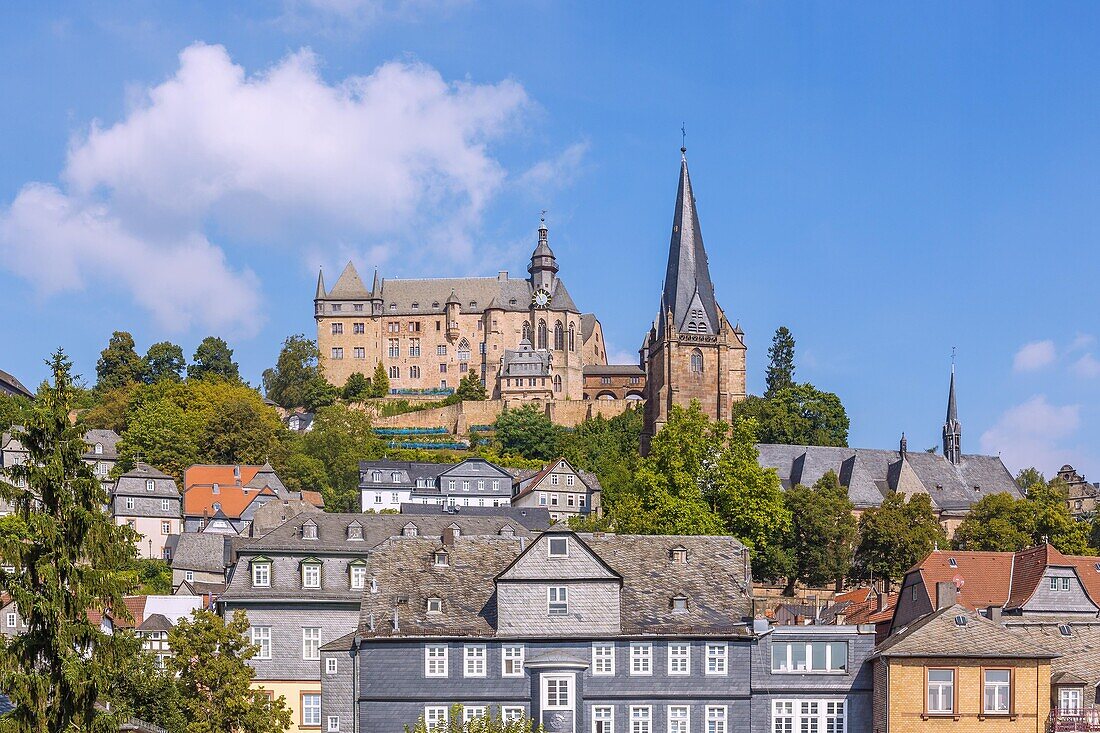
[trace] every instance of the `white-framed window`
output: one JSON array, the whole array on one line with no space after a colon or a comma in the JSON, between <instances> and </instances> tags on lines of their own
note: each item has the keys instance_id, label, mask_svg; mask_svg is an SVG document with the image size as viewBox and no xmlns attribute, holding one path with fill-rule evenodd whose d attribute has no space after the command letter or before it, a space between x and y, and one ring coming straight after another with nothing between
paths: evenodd
<instances>
[{"instance_id":1,"label":"white-framed window","mask_svg":"<svg viewBox=\"0 0 1100 733\"><path fill-rule=\"evenodd\" d=\"M425 647L425 677L443 678L448 676L448 647L444 644L432 644Z\"/></svg>"},{"instance_id":2,"label":"white-framed window","mask_svg":"<svg viewBox=\"0 0 1100 733\"><path fill-rule=\"evenodd\" d=\"M670 705L667 709L667 729L668 733L689 733L690 727L690 710L689 706L681 705Z\"/></svg>"},{"instance_id":3,"label":"white-framed window","mask_svg":"<svg viewBox=\"0 0 1100 733\"><path fill-rule=\"evenodd\" d=\"M772 641L771 671L782 673L838 673L847 671L847 642L808 642L804 641L784 642Z\"/></svg>"},{"instance_id":4,"label":"white-framed window","mask_svg":"<svg viewBox=\"0 0 1100 733\"><path fill-rule=\"evenodd\" d=\"M1081 712L1082 706L1082 688L1076 687L1063 687L1059 689L1059 706L1058 711L1061 716L1072 716L1077 715Z\"/></svg>"},{"instance_id":5,"label":"white-framed window","mask_svg":"<svg viewBox=\"0 0 1100 733\"><path fill-rule=\"evenodd\" d=\"M321 627L302 627L302 658L305 660L319 660L320 656L319 654L321 634Z\"/></svg>"},{"instance_id":6,"label":"white-framed window","mask_svg":"<svg viewBox=\"0 0 1100 733\"><path fill-rule=\"evenodd\" d=\"M301 718L303 727L320 727L321 723L321 693L302 693L302 709Z\"/></svg>"},{"instance_id":7,"label":"white-framed window","mask_svg":"<svg viewBox=\"0 0 1100 733\"><path fill-rule=\"evenodd\" d=\"M127 510L131 510L134 509L135 501L133 497L126 497L125 504Z\"/></svg>"},{"instance_id":8,"label":"white-framed window","mask_svg":"<svg viewBox=\"0 0 1100 733\"><path fill-rule=\"evenodd\" d=\"M329 715L327 718L327 729L328 733L339 733L340 729L340 721L339 716Z\"/></svg>"},{"instance_id":9,"label":"white-framed window","mask_svg":"<svg viewBox=\"0 0 1100 733\"><path fill-rule=\"evenodd\" d=\"M690 675L690 655L691 647L689 643L683 642L669 642L668 647L667 674L671 676Z\"/></svg>"},{"instance_id":10,"label":"white-framed window","mask_svg":"<svg viewBox=\"0 0 1100 733\"><path fill-rule=\"evenodd\" d=\"M652 644L647 642L632 642L630 645L630 673L632 676L652 674Z\"/></svg>"},{"instance_id":11,"label":"white-framed window","mask_svg":"<svg viewBox=\"0 0 1100 733\"><path fill-rule=\"evenodd\" d=\"M9 628L13 628L17 627L17 614L10 612L6 614L6 626Z\"/></svg>"},{"instance_id":12,"label":"white-framed window","mask_svg":"<svg viewBox=\"0 0 1100 733\"><path fill-rule=\"evenodd\" d=\"M927 669L927 711L931 714L953 714L955 673L953 669Z\"/></svg>"},{"instance_id":13,"label":"white-framed window","mask_svg":"<svg viewBox=\"0 0 1100 733\"><path fill-rule=\"evenodd\" d=\"M184 572L186 582L194 582L194 571L188 570Z\"/></svg>"},{"instance_id":14,"label":"white-framed window","mask_svg":"<svg viewBox=\"0 0 1100 733\"><path fill-rule=\"evenodd\" d=\"M331 675L337 674L338 670L338 659L335 657L327 657L326 660L326 674Z\"/></svg>"},{"instance_id":15,"label":"white-framed window","mask_svg":"<svg viewBox=\"0 0 1100 733\"><path fill-rule=\"evenodd\" d=\"M367 568L363 565L351 565L349 576L351 589L363 589L366 585L366 576Z\"/></svg>"},{"instance_id":16,"label":"white-framed window","mask_svg":"<svg viewBox=\"0 0 1100 733\"><path fill-rule=\"evenodd\" d=\"M171 521L161 521L161 531L162 535L171 535L172 531Z\"/></svg>"},{"instance_id":17,"label":"white-framed window","mask_svg":"<svg viewBox=\"0 0 1100 733\"><path fill-rule=\"evenodd\" d=\"M563 586L553 586L548 589L548 613L552 616L568 614L568 597L567 588Z\"/></svg>"},{"instance_id":18,"label":"white-framed window","mask_svg":"<svg viewBox=\"0 0 1100 733\"><path fill-rule=\"evenodd\" d=\"M551 485L556 487L559 483L559 478L558 474L551 474Z\"/></svg>"},{"instance_id":19,"label":"white-framed window","mask_svg":"<svg viewBox=\"0 0 1100 733\"><path fill-rule=\"evenodd\" d=\"M705 673L708 675L726 675L728 668L727 644L723 642L706 644L706 666Z\"/></svg>"},{"instance_id":20,"label":"white-framed window","mask_svg":"<svg viewBox=\"0 0 1100 733\"><path fill-rule=\"evenodd\" d=\"M442 598L433 596L428 598L426 611L430 614L442 614Z\"/></svg>"},{"instance_id":21,"label":"white-framed window","mask_svg":"<svg viewBox=\"0 0 1100 733\"><path fill-rule=\"evenodd\" d=\"M652 706L630 706L630 733L652 733Z\"/></svg>"},{"instance_id":22,"label":"white-framed window","mask_svg":"<svg viewBox=\"0 0 1100 733\"><path fill-rule=\"evenodd\" d=\"M1006 714L1010 712L1011 706L1011 669L984 669L983 674L983 709L986 714Z\"/></svg>"},{"instance_id":23,"label":"white-framed window","mask_svg":"<svg viewBox=\"0 0 1100 733\"><path fill-rule=\"evenodd\" d=\"M547 495L543 492L538 492L538 502L540 506L547 506Z\"/></svg>"},{"instance_id":24,"label":"white-framed window","mask_svg":"<svg viewBox=\"0 0 1100 733\"><path fill-rule=\"evenodd\" d=\"M155 481L152 479L147 479L145 483L145 488L147 492L151 492L155 491Z\"/></svg>"},{"instance_id":25,"label":"white-framed window","mask_svg":"<svg viewBox=\"0 0 1100 733\"><path fill-rule=\"evenodd\" d=\"M593 662L592 667L593 671L593 675L600 676L611 675L615 675L615 647L613 643L597 642L593 644L592 658Z\"/></svg>"},{"instance_id":26,"label":"white-framed window","mask_svg":"<svg viewBox=\"0 0 1100 733\"><path fill-rule=\"evenodd\" d=\"M474 705L468 705L463 707L463 718L464 722L468 723L478 718L484 717L486 713L486 706Z\"/></svg>"},{"instance_id":27,"label":"white-framed window","mask_svg":"<svg viewBox=\"0 0 1100 733\"><path fill-rule=\"evenodd\" d=\"M525 717L526 713L524 707L520 706L501 706L500 711L502 720L506 722L511 722L519 720Z\"/></svg>"},{"instance_id":28,"label":"white-framed window","mask_svg":"<svg viewBox=\"0 0 1100 733\"><path fill-rule=\"evenodd\" d=\"M572 675L548 675L542 677L543 710L572 709L572 684L574 679Z\"/></svg>"},{"instance_id":29,"label":"white-framed window","mask_svg":"<svg viewBox=\"0 0 1100 733\"><path fill-rule=\"evenodd\" d=\"M270 587L271 565L269 562L254 562L252 565L252 583L253 587Z\"/></svg>"},{"instance_id":30,"label":"white-framed window","mask_svg":"<svg viewBox=\"0 0 1100 733\"><path fill-rule=\"evenodd\" d=\"M705 710L706 720L706 728L705 733L727 733L727 706L707 706ZM841 733L841 730L834 733ZM831 731L829 733L835 732Z\"/></svg>"},{"instance_id":31,"label":"white-framed window","mask_svg":"<svg viewBox=\"0 0 1100 733\"><path fill-rule=\"evenodd\" d=\"M481 644L468 644L464 646L464 677L486 677L486 646Z\"/></svg>"},{"instance_id":32,"label":"white-framed window","mask_svg":"<svg viewBox=\"0 0 1100 733\"><path fill-rule=\"evenodd\" d=\"M425 706L424 718L426 726L429 731L444 729L448 723L449 713L447 706Z\"/></svg>"},{"instance_id":33,"label":"white-framed window","mask_svg":"<svg viewBox=\"0 0 1100 733\"><path fill-rule=\"evenodd\" d=\"M609 705L592 705L592 733L614 733L614 707Z\"/></svg>"},{"instance_id":34,"label":"white-framed window","mask_svg":"<svg viewBox=\"0 0 1100 733\"><path fill-rule=\"evenodd\" d=\"M570 487L574 486L575 482L575 476L571 474L566 476L566 486Z\"/></svg>"},{"instance_id":35,"label":"white-framed window","mask_svg":"<svg viewBox=\"0 0 1100 733\"><path fill-rule=\"evenodd\" d=\"M272 635L271 627L267 626L255 626L250 628L250 640L252 645L259 647L254 659L271 659L272 643L271 645Z\"/></svg>"},{"instance_id":36,"label":"white-framed window","mask_svg":"<svg viewBox=\"0 0 1100 733\"><path fill-rule=\"evenodd\" d=\"M302 574L302 584L303 588L319 589L321 586L321 565L318 563L304 563L301 570Z\"/></svg>"},{"instance_id":37,"label":"white-framed window","mask_svg":"<svg viewBox=\"0 0 1100 733\"><path fill-rule=\"evenodd\" d=\"M507 644L502 646L502 677L519 677L523 676L523 672L525 652L524 644Z\"/></svg>"},{"instance_id":38,"label":"white-framed window","mask_svg":"<svg viewBox=\"0 0 1100 733\"><path fill-rule=\"evenodd\" d=\"M799 699L795 700L772 700L772 733L846 733L846 703L842 700L830 700ZM706 733L725 733L725 716L723 712L723 727L717 730L712 730L710 724L711 707L707 707L708 724Z\"/></svg>"},{"instance_id":39,"label":"white-framed window","mask_svg":"<svg viewBox=\"0 0 1100 733\"><path fill-rule=\"evenodd\" d=\"M551 537L548 541L548 557L568 557L568 539L564 537Z\"/></svg>"},{"instance_id":40,"label":"white-framed window","mask_svg":"<svg viewBox=\"0 0 1100 733\"><path fill-rule=\"evenodd\" d=\"M170 511L170 499L162 499L160 503L161 509L163 511Z\"/></svg>"}]
</instances>

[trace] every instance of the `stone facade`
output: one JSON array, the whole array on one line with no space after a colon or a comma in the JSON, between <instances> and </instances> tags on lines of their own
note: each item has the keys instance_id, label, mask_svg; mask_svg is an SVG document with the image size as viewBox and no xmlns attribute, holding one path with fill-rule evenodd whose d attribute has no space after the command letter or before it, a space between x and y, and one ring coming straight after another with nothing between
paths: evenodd
<instances>
[{"instance_id":1,"label":"stone facade","mask_svg":"<svg viewBox=\"0 0 1100 733\"><path fill-rule=\"evenodd\" d=\"M669 412L674 405L687 406L695 399L709 418L728 421L733 403L746 398L745 365L746 347L741 329L730 323L715 298L685 155L682 160L664 290L657 316L639 353L646 373L645 397L646 403L645 427L642 438L642 451L647 452L650 439L666 424Z\"/></svg>"},{"instance_id":2,"label":"stone facade","mask_svg":"<svg viewBox=\"0 0 1100 733\"><path fill-rule=\"evenodd\" d=\"M1067 502L1071 515L1077 520L1088 520L1095 516L1100 498L1100 484L1089 482L1075 470L1072 466L1067 464L1062 466L1056 477L1066 483L1067 493Z\"/></svg>"},{"instance_id":3,"label":"stone facade","mask_svg":"<svg viewBox=\"0 0 1100 733\"><path fill-rule=\"evenodd\" d=\"M646 380L645 370L641 366L631 365L608 365L604 366L592 366L584 368L584 399L640 401L644 399Z\"/></svg>"},{"instance_id":4,"label":"stone facade","mask_svg":"<svg viewBox=\"0 0 1100 733\"><path fill-rule=\"evenodd\" d=\"M530 260L528 279L511 278L506 271L489 278L413 279L375 279L369 291L350 262L332 289L327 291L320 276L315 299L316 336L326 377L340 387L352 373L359 372L370 378L379 362L387 369L391 394L432 392L449 393L470 370L479 375L492 396L501 397L501 372L507 350L517 351L524 339L552 362L544 398L581 400L583 392L583 366L607 363L600 324L593 314L581 314L558 275L558 264L549 246L545 222L539 228L539 242Z\"/></svg>"}]
</instances>

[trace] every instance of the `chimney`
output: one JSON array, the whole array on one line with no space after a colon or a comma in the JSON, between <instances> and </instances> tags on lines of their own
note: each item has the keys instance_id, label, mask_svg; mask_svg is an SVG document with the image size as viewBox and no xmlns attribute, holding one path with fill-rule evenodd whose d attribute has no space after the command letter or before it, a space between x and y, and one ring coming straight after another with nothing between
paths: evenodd
<instances>
[{"instance_id":1,"label":"chimney","mask_svg":"<svg viewBox=\"0 0 1100 733\"><path fill-rule=\"evenodd\" d=\"M498 271L498 281L506 281L508 278L508 271L504 270L500 270L502 271Z\"/></svg>"},{"instance_id":2,"label":"chimney","mask_svg":"<svg viewBox=\"0 0 1100 733\"><path fill-rule=\"evenodd\" d=\"M948 581L942 581L937 583L936 589L937 591L937 597L936 610L941 610L955 605L957 598L957 588L954 582Z\"/></svg>"},{"instance_id":3,"label":"chimney","mask_svg":"<svg viewBox=\"0 0 1100 733\"><path fill-rule=\"evenodd\" d=\"M453 528L449 527L443 529L442 536L442 544L447 547L453 547L455 543L455 532Z\"/></svg>"},{"instance_id":4,"label":"chimney","mask_svg":"<svg viewBox=\"0 0 1100 733\"><path fill-rule=\"evenodd\" d=\"M764 616L759 616L753 619L753 633L758 636L768 632L770 629L769 621Z\"/></svg>"},{"instance_id":5,"label":"chimney","mask_svg":"<svg viewBox=\"0 0 1100 733\"><path fill-rule=\"evenodd\" d=\"M1003 608L999 606L989 606L987 609L987 618L992 621L999 624L1002 620L1002 614Z\"/></svg>"},{"instance_id":6,"label":"chimney","mask_svg":"<svg viewBox=\"0 0 1100 733\"><path fill-rule=\"evenodd\" d=\"M846 615L843 612L835 614L834 619L834 623L837 625L844 625L846 620Z\"/></svg>"}]
</instances>

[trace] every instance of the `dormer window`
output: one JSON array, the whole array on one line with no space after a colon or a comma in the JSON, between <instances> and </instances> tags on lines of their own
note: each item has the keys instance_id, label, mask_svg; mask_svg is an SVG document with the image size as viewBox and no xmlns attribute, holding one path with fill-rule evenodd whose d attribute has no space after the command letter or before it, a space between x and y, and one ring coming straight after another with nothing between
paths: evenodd
<instances>
[{"instance_id":1,"label":"dormer window","mask_svg":"<svg viewBox=\"0 0 1100 733\"><path fill-rule=\"evenodd\" d=\"M402 536L407 537L414 537L418 535L418 529L415 524L409 523L402 528Z\"/></svg>"},{"instance_id":2,"label":"dormer window","mask_svg":"<svg viewBox=\"0 0 1100 733\"><path fill-rule=\"evenodd\" d=\"M155 481L152 479L147 479L145 482L145 490L148 492L153 492L155 489Z\"/></svg>"},{"instance_id":3,"label":"dormer window","mask_svg":"<svg viewBox=\"0 0 1100 733\"><path fill-rule=\"evenodd\" d=\"M449 567L449 560L448 553L444 550L438 550L433 553L433 565L436 567Z\"/></svg>"},{"instance_id":4,"label":"dormer window","mask_svg":"<svg viewBox=\"0 0 1100 733\"><path fill-rule=\"evenodd\" d=\"M956 558L952 557L953 558L949 558L949 566L953 568L957 568L958 566Z\"/></svg>"},{"instance_id":5,"label":"dormer window","mask_svg":"<svg viewBox=\"0 0 1100 733\"><path fill-rule=\"evenodd\" d=\"M302 525L302 538L308 540L316 540L318 536L317 533L317 525L311 520Z\"/></svg>"},{"instance_id":6,"label":"dormer window","mask_svg":"<svg viewBox=\"0 0 1100 733\"><path fill-rule=\"evenodd\" d=\"M258 557L251 562L252 586L256 588L265 588L270 587L271 579L271 562L268 558Z\"/></svg>"},{"instance_id":7,"label":"dormer window","mask_svg":"<svg viewBox=\"0 0 1100 733\"><path fill-rule=\"evenodd\" d=\"M442 614L442 599L438 597L429 597L427 600L427 614Z\"/></svg>"},{"instance_id":8,"label":"dormer window","mask_svg":"<svg viewBox=\"0 0 1100 733\"><path fill-rule=\"evenodd\" d=\"M1058 630L1061 636L1071 636L1072 632L1071 627L1067 624L1058 624Z\"/></svg>"},{"instance_id":9,"label":"dormer window","mask_svg":"<svg viewBox=\"0 0 1100 733\"><path fill-rule=\"evenodd\" d=\"M679 564L686 564L687 560L687 549L682 547L677 547L670 550L670 558L671 562Z\"/></svg>"},{"instance_id":10,"label":"dormer window","mask_svg":"<svg viewBox=\"0 0 1100 733\"><path fill-rule=\"evenodd\" d=\"M102 443L96 443L94 446L94 454L99 455L103 455L103 447Z\"/></svg>"},{"instance_id":11,"label":"dormer window","mask_svg":"<svg viewBox=\"0 0 1100 733\"><path fill-rule=\"evenodd\" d=\"M212 493L217 495L220 491L220 485L217 483L213 483L212 488Z\"/></svg>"},{"instance_id":12,"label":"dormer window","mask_svg":"<svg viewBox=\"0 0 1100 733\"><path fill-rule=\"evenodd\" d=\"M357 521L352 523L347 526L347 539L350 541L363 541L363 528Z\"/></svg>"},{"instance_id":13,"label":"dormer window","mask_svg":"<svg viewBox=\"0 0 1100 733\"><path fill-rule=\"evenodd\" d=\"M373 471L372 474L372 481L377 483L382 481L382 473L379 471Z\"/></svg>"},{"instance_id":14,"label":"dormer window","mask_svg":"<svg viewBox=\"0 0 1100 733\"><path fill-rule=\"evenodd\" d=\"M221 511L221 506L219 502L215 502L212 504L212 508L215 513Z\"/></svg>"},{"instance_id":15,"label":"dormer window","mask_svg":"<svg viewBox=\"0 0 1100 733\"><path fill-rule=\"evenodd\" d=\"M440 306L440 305L438 301L434 301L432 304L432 307L435 308L439 308Z\"/></svg>"},{"instance_id":16,"label":"dormer window","mask_svg":"<svg viewBox=\"0 0 1100 733\"><path fill-rule=\"evenodd\" d=\"M568 540L564 537L553 537L548 540L548 556L562 558L568 557Z\"/></svg>"},{"instance_id":17,"label":"dormer window","mask_svg":"<svg viewBox=\"0 0 1100 733\"><path fill-rule=\"evenodd\" d=\"M321 571L322 565L319 559L313 558L308 558L303 560L301 565L302 587L308 589L321 589Z\"/></svg>"},{"instance_id":18,"label":"dormer window","mask_svg":"<svg viewBox=\"0 0 1100 733\"><path fill-rule=\"evenodd\" d=\"M400 481L400 473L395 471L396 472L391 472L391 482L395 483L399 483Z\"/></svg>"},{"instance_id":19,"label":"dormer window","mask_svg":"<svg viewBox=\"0 0 1100 733\"><path fill-rule=\"evenodd\" d=\"M688 609L688 599L684 594L679 594L671 598L670 603L671 610L674 612L686 612Z\"/></svg>"},{"instance_id":20,"label":"dormer window","mask_svg":"<svg viewBox=\"0 0 1100 733\"><path fill-rule=\"evenodd\" d=\"M500 529L499 534L500 536L509 537L514 537L515 531L513 527L506 525Z\"/></svg>"},{"instance_id":21,"label":"dormer window","mask_svg":"<svg viewBox=\"0 0 1100 733\"><path fill-rule=\"evenodd\" d=\"M360 558L349 563L349 585L351 590L361 590L365 588L366 584L366 563Z\"/></svg>"},{"instance_id":22,"label":"dormer window","mask_svg":"<svg viewBox=\"0 0 1100 733\"><path fill-rule=\"evenodd\" d=\"M453 533L453 537L457 538L461 536L461 528L456 524L452 523L448 528Z\"/></svg>"},{"instance_id":23,"label":"dormer window","mask_svg":"<svg viewBox=\"0 0 1100 733\"><path fill-rule=\"evenodd\" d=\"M241 476L240 470L240 466L234 466L233 468L233 472L234 478L239 480Z\"/></svg>"}]
</instances>

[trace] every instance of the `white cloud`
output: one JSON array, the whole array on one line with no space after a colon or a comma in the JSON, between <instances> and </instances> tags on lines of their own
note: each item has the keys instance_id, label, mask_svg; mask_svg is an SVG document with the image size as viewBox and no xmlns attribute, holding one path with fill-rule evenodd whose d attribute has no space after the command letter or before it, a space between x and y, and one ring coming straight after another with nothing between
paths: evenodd
<instances>
[{"instance_id":1,"label":"white cloud","mask_svg":"<svg viewBox=\"0 0 1100 733\"><path fill-rule=\"evenodd\" d=\"M1100 377L1100 360L1098 360L1090 353L1086 353L1072 364L1071 370L1077 375L1084 378L1093 378Z\"/></svg>"},{"instance_id":2,"label":"white cloud","mask_svg":"<svg viewBox=\"0 0 1100 733\"><path fill-rule=\"evenodd\" d=\"M1005 411L996 423L981 435L980 443L983 453L1000 455L1007 466L1014 471L1033 465L1048 474L1065 463L1081 462L1082 456L1074 449L1064 445L1065 441L1073 437L1080 426L1080 405L1051 405L1044 395L1039 395Z\"/></svg>"},{"instance_id":3,"label":"white cloud","mask_svg":"<svg viewBox=\"0 0 1100 733\"><path fill-rule=\"evenodd\" d=\"M1056 358L1056 353L1053 341L1049 340L1043 340L1028 343L1021 347L1015 354L1013 366L1015 372L1036 371L1052 364Z\"/></svg>"},{"instance_id":4,"label":"white cloud","mask_svg":"<svg viewBox=\"0 0 1100 733\"><path fill-rule=\"evenodd\" d=\"M382 21L416 21L422 18L441 15L468 3L468 0L284 0L282 16L278 20L282 25L297 29L331 32L357 32Z\"/></svg>"},{"instance_id":5,"label":"white cloud","mask_svg":"<svg viewBox=\"0 0 1100 733\"><path fill-rule=\"evenodd\" d=\"M147 90L122 120L106 127L96 123L71 143L61 187L29 183L7 210L0 209L0 262L47 293L105 283L126 286L135 300L160 320L185 329L190 323L255 330L260 306L259 282L204 235L205 230L242 232L264 243L305 250L295 230L305 230L321 242L355 241L357 251L373 251L381 259L396 249L404 258L468 262L484 208L507 176L486 146L515 130L529 100L522 86L510 80L485 85L445 81L435 69L420 63L387 62L370 73L331 84L320 78L317 59L309 50L293 53L259 75L249 76L221 46L195 44L181 51L179 69L169 80Z\"/></svg>"},{"instance_id":6,"label":"white cloud","mask_svg":"<svg viewBox=\"0 0 1100 733\"><path fill-rule=\"evenodd\" d=\"M585 155L589 149L589 143L585 141L572 144L555 157L538 162L518 177L518 185L535 196L544 195L550 190L563 188L572 183L581 172Z\"/></svg>"},{"instance_id":7,"label":"white cloud","mask_svg":"<svg viewBox=\"0 0 1100 733\"><path fill-rule=\"evenodd\" d=\"M1087 349L1096 343L1096 337L1090 334L1078 333L1069 346L1068 353L1071 353Z\"/></svg>"}]
</instances>

